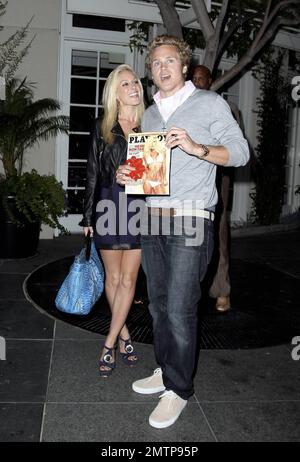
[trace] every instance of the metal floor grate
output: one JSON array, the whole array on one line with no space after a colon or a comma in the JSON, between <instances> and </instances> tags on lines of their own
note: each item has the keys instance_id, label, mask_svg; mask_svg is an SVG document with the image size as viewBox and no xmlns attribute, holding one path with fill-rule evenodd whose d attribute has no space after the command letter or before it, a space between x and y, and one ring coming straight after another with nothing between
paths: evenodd
<instances>
[{"instance_id":1,"label":"metal floor grate","mask_svg":"<svg viewBox=\"0 0 300 462\"><path fill-rule=\"evenodd\" d=\"M232 310L224 314L217 313L214 308L214 300L204 296L199 306L199 344L201 349L239 349L256 348L286 343L290 343L292 338L300 333L300 285L297 279L264 265L235 259L231 263L231 275L232 293L231 300ZM27 298L37 307L53 317L95 333L106 335L108 331L110 320L110 311L105 296L102 296L89 315L85 316L77 316L64 314L57 310L54 303L55 297L61 283L67 274L74 257L68 257L43 266L35 270L26 280L26 286ZM152 321L148 308L145 277L141 269L139 276L135 299L143 302L138 304L133 303L127 323L133 341L150 344L153 342Z\"/></svg>"}]
</instances>

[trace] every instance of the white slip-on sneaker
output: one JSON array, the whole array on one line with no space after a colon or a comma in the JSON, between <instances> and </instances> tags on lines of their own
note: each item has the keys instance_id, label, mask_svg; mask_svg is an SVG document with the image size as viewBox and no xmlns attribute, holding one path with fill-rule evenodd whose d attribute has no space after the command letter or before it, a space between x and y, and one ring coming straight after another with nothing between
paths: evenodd
<instances>
[{"instance_id":1,"label":"white slip-on sneaker","mask_svg":"<svg viewBox=\"0 0 300 462\"><path fill-rule=\"evenodd\" d=\"M159 428L165 428L171 426L176 421L187 404L187 400L183 399L171 390L167 390L160 397L159 403L153 411L149 417L149 423L152 427Z\"/></svg>"},{"instance_id":2,"label":"white slip-on sneaker","mask_svg":"<svg viewBox=\"0 0 300 462\"><path fill-rule=\"evenodd\" d=\"M152 376L146 378L135 381L132 385L132 389L136 392L142 394L151 394L161 392L165 390L165 387L163 383L162 376L162 372L161 368L156 368Z\"/></svg>"}]
</instances>

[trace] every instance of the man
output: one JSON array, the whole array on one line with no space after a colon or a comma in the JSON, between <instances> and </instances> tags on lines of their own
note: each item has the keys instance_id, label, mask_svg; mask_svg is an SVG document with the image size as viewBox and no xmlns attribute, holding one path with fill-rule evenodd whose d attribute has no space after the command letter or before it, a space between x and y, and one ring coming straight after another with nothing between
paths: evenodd
<instances>
[{"instance_id":1,"label":"man","mask_svg":"<svg viewBox=\"0 0 300 462\"><path fill-rule=\"evenodd\" d=\"M166 130L166 145L172 149L171 157L170 196L161 199L152 196L147 198L149 218L169 219L170 225L169 233L165 233L163 224L157 233L149 232L142 236L142 264L147 277L149 307L153 320L154 346L156 359L159 366L152 376L134 382L132 386L135 392L143 394L157 393L163 391L158 404L149 417L149 424L156 428L164 428L174 424L186 405L188 398L193 395L193 373L195 365L197 333L197 309L201 294L200 282L204 276L212 253L214 208L217 202L215 183L216 165L240 166L249 160L248 146L226 102L216 93L196 89L191 81L184 82L190 60L190 49L185 42L175 37L164 35L155 38L149 45L147 61L153 80L159 91L154 97L155 103L145 111L141 129L146 132ZM130 169L126 165L117 171L117 181L122 184L126 183L125 175ZM179 234L177 224L183 218L192 223ZM202 237L190 245L191 228Z\"/></svg>"},{"instance_id":2,"label":"man","mask_svg":"<svg viewBox=\"0 0 300 462\"><path fill-rule=\"evenodd\" d=\"M208 90L210 89L212 82L212 77L211 72L206 66L202 65L196 65L193 70L192 79L193 84L199 89Z\"/></svg>"},{"instance_id":3,"label":"man","mask_svg":"<svg viewBox=\"0 0 300 462\"><path fill-rule=\"evenodd\" d=\"M231 290L229 274L229 260L228 237L228 219L227 215L228 211L229 193L231 178L230 169L218 167L217 172L217 186L219 197L217 208L216 220L215 224L218 234L216 241L217 245L214 253L216 258L212 259L216 260L213 269L217 271L214 276L212 284L209 291L210 296L216 299L216 310L223 313L227 312L230 308L230 292ZM192 81L197 88L204 90L209 90L212 83L212 76L210 71L206 66L198 65L193 69ZM230 104L231 109L235 118L240 125L239 111Z\"/></svg>"}]
</instances>

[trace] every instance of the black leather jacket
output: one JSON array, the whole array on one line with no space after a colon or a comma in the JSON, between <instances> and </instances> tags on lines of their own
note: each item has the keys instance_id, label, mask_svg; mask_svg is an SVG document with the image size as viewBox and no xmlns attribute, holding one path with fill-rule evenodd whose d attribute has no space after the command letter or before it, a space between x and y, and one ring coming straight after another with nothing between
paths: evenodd
<instances>
[{"instance_id":1,"label":"black leather jacket","mask_svg":"<svg viewBox=\"0 0 300 462\"><path fill-rule=\"evenodd\" d=\"M98 117L95 121L90 137L90 142L87 165L83 217L79 224L81 226L93 226L96 203L99 196L99 189L101 185L107 187L112 186L115 181L115 177L117 169L120 165L125 163L127 151L127 141L119 123L116 123L112 130L115 135L114 143L110 144L106 144L103 139L100 131L101 121ZM136 127L133 131L139 131Z\"/></svg>"}]
</instances>

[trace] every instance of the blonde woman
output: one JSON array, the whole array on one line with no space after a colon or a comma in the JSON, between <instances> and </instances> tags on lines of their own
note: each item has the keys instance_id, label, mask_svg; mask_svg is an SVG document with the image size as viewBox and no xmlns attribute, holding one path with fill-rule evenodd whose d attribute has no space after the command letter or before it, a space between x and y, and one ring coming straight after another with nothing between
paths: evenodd
<instances>
[{"instance_id":1,"label":"blonde woman","mask_svg":"<svg viewBox=\"0 0 300 462\"><path fill-rule=\"evenodd\" d=\"M103 92L103 99L104 113L102 120L96 119L92 134L87 166L87 180L86 184L83 219L80 223L84 228L85 236L89 231L94 237L95 246L99 249L105 269L105 290L112 314L111 323L100 358L99 371L101 376L106 377L110 375L115 367L116 362L115 353L117 338L123 361L130 366L136 364L138 359L131 342L130 336L126 323L127 316L133 300L138 272L141 259L140 236L131 235L128 229L124 234L124 222L122 226L122 233L118 233L120 216L126 212L127 225L132 214L128 213L128 206L135 196L125 196L123 187L116 183L115 178L117 168L125 162L127 150L127 134L133 131L139 131L140 124L144 109L142 84L132 68L126 64L122 64L112 71L107 80ZM109 228L105 227L103 223L109 223Z\"/></svg>"},{"instance_id":2,"label":"blonde woman","mask_svg":"<svg viewBox=\"0 0 300 462\"><path fill-rule=\"evenodd\" d=\"M145 194L151 194L158 195L165 194L166 192L167 181L166 176L166 156L165 147L155 138L149 137L145 144L144 153L144 162L146 169L144 176L144 181L143 188Z\"/></svg>"}]
</instances>

